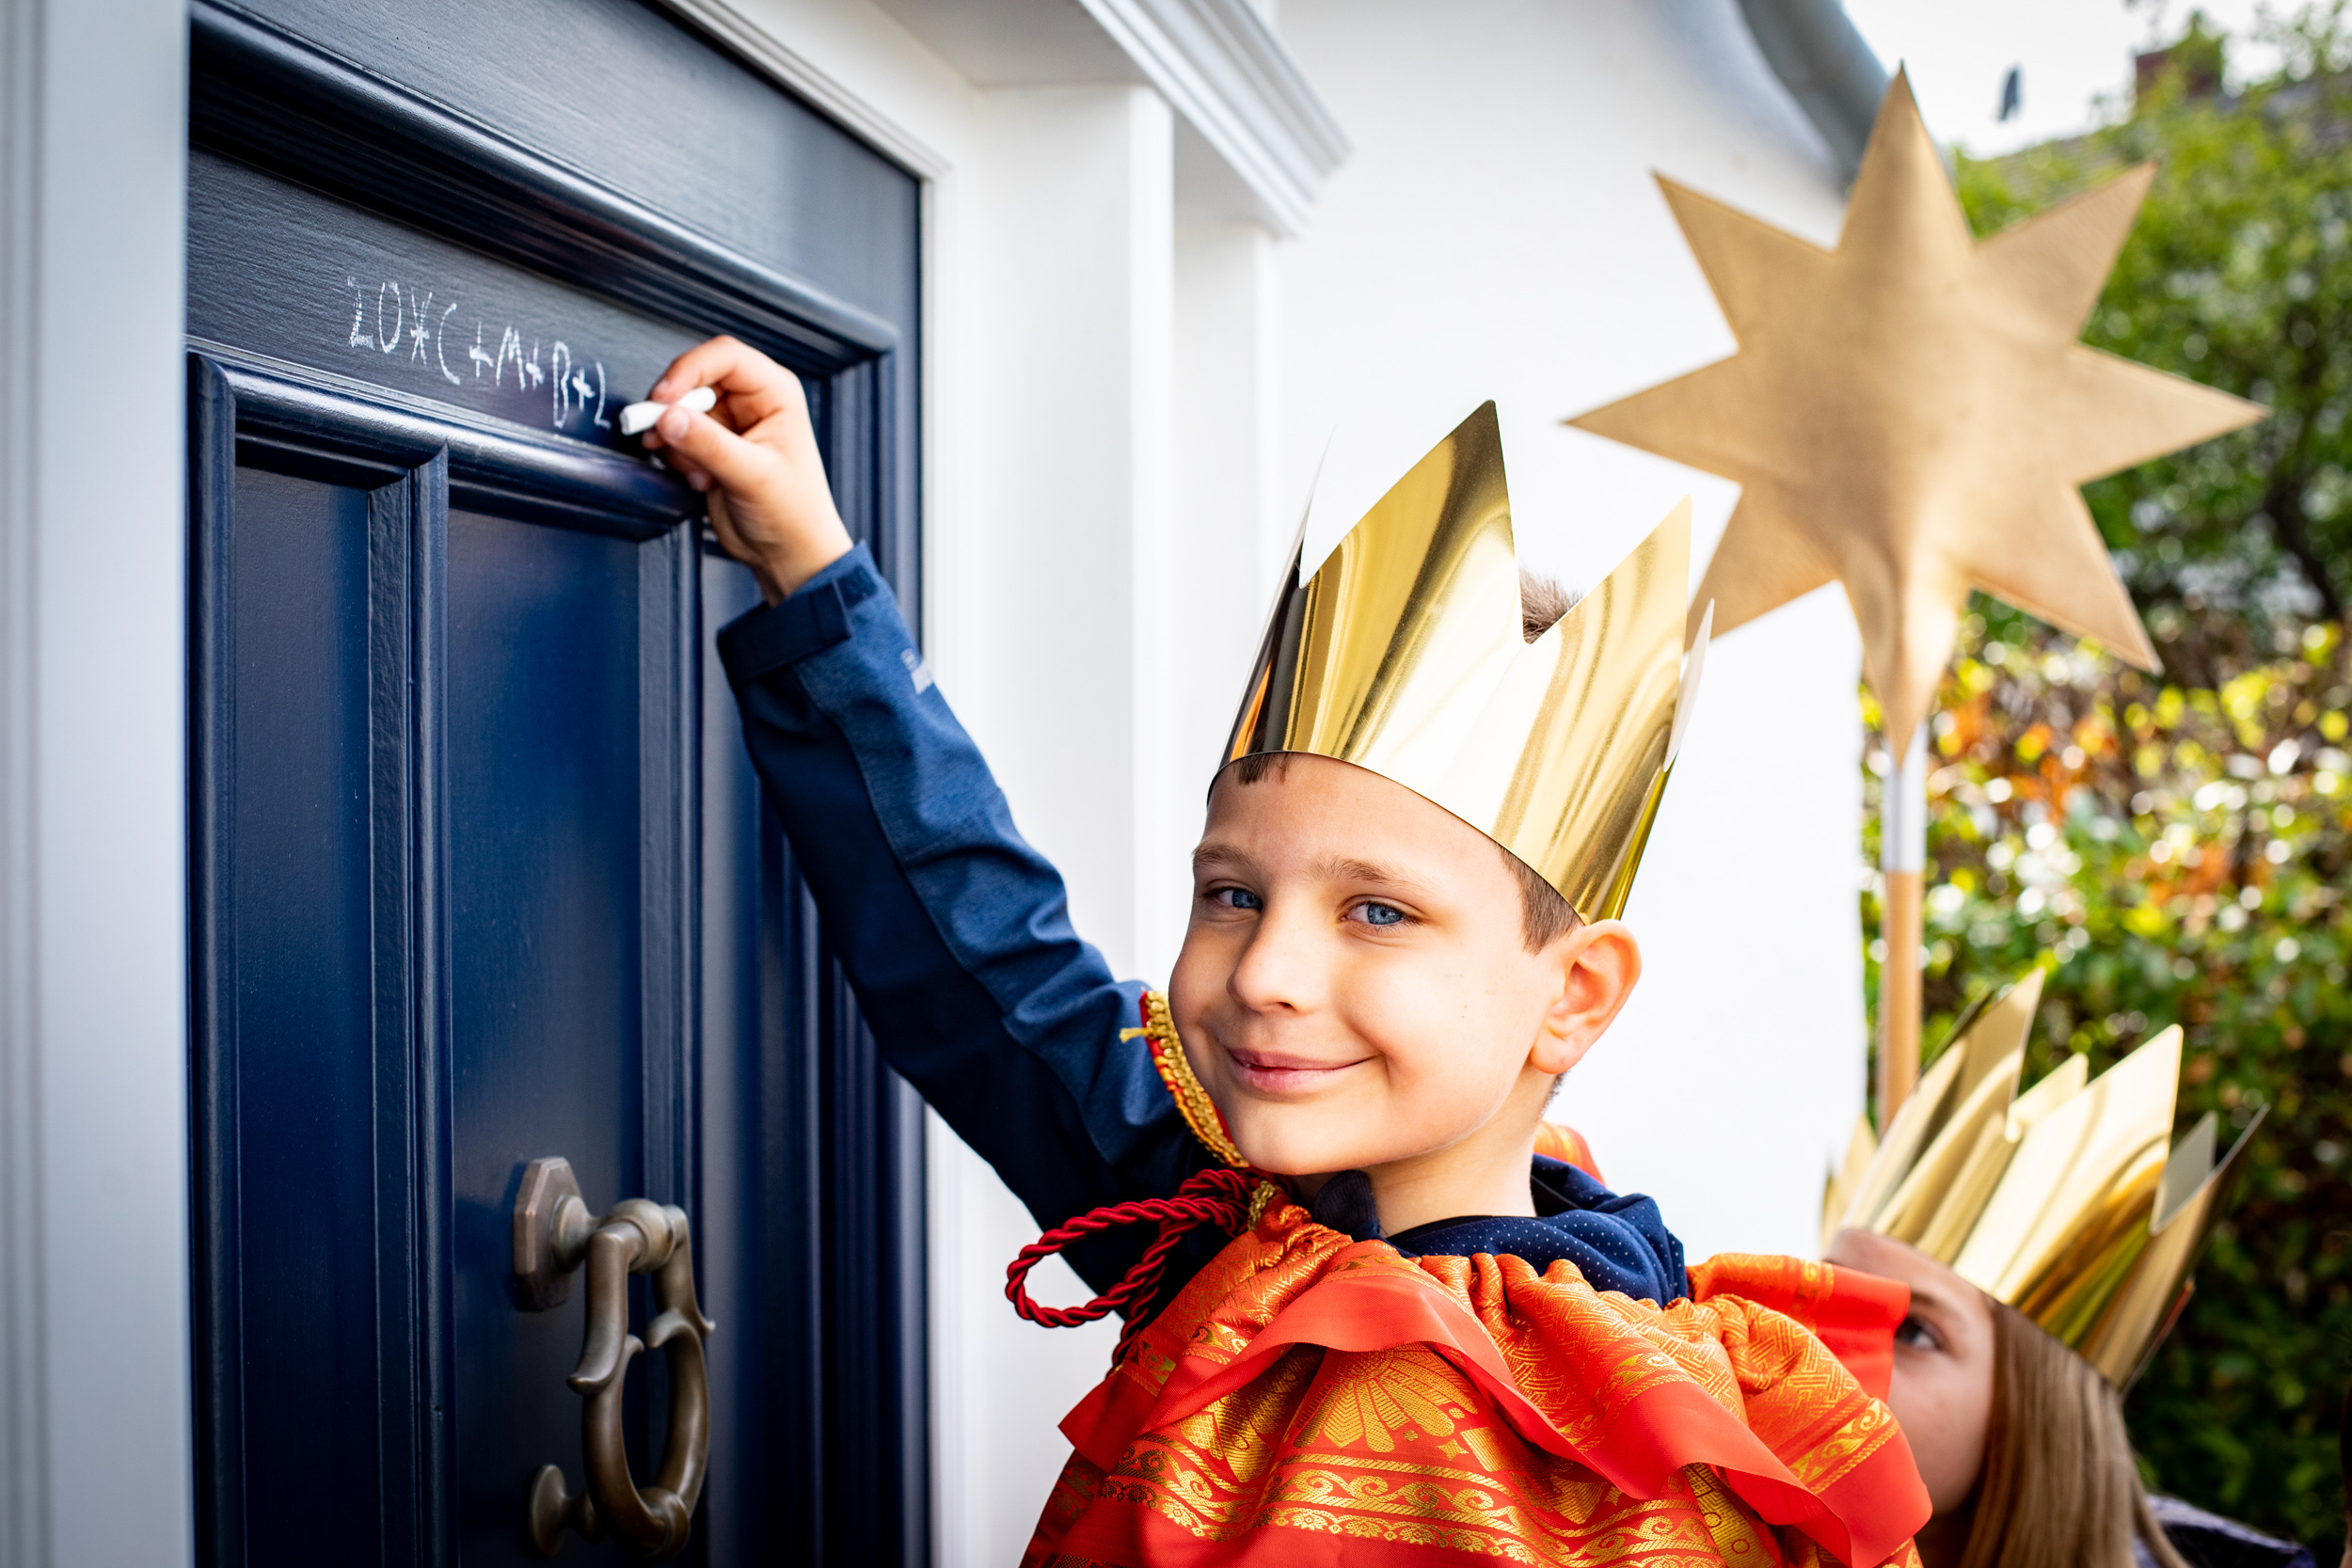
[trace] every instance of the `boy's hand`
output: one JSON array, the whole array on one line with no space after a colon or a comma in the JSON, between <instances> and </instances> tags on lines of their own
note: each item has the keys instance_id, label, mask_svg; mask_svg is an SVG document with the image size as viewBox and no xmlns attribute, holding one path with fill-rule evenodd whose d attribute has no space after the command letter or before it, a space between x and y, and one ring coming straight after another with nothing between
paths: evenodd
<instances>
[{"instance_id":1,"label":"boy's hand","mask_svg":"<svg viewBox=\"0 0 2352 1568\"><path fill-rule=\"evenodd\" d=\"M723 548L751 568L769 604L776 603L853 546L831 496L801 383L793 373L729 336L706 341L676 358L649 391L650 400L672 404L698 387L713 387L720 398L708 415L672 406L642 438L648 451L664 450L668 463L696 490L709 493L709 515Z\"/></svg>"}]
</instances>

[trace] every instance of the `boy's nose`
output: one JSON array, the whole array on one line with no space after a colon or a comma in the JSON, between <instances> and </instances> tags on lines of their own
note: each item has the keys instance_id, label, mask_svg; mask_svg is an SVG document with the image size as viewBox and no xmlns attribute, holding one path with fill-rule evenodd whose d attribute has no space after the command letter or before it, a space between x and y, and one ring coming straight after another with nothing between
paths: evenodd
<instances>
[{"instance_id":1,"label":"boy's nose","mask_svg":"<svg viewBox=\"0 0 2352 1568\"><path fill-rule=\"evenodd\" d=\"M1278 907L1268 908L1243 951L1228 981L1228 990L1244 1007L1262 1012L1310 1012L1320 1006L1327 983L1327 942L1313 920Z\"/></svg>"}]
</instances>

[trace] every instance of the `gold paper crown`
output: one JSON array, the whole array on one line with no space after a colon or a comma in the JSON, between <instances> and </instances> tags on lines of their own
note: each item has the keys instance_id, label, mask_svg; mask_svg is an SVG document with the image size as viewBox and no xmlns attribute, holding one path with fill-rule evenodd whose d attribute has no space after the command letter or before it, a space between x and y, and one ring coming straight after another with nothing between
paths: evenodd
<instances>
[{"instance_id":1,"label":"gold paper crown","mask_svg":"<svg viewBox=\"0 0 2352 1568\"><path fill-rule=\"evenodd\" d=\"M2122 1388L2136 1377L2185 1299L2188 1272L2223 1205L2226 1181L2254 1126L2217 1163L2217 1120L2210 1112L2169 1152L2183 1038L2177 1024L2154 1037L2092 1082L2078 1053L2022 1094L2016 1092L2043 974L2037 968L1969 1021L1923 1077L1877 1145L1864 1121L1824 1205L1824 1245L1840 1228L1865 1228L1911 1244L2048 1331Z\"/></svg>"},{"instance_id":2,"label":"gold paper crown","mask_svg":"<svg viewBox=\"0 0 2352 1568\"><path fill-rule=\"evenodd\" d=\"M1495 404L1487 402L1436 446L1359 521L1311 579L1301 581L1303 554L1294 552L1222 762L1265 752L1307 752L1352 763L1403 784L1475 827L1542 875L1588 921L1621 912L1679 743L1706 641L1705 625L1685 661L1690 506L1687 499L1605 579L1531 645L1523 637L1518 574Z\"/></svg>"}]
</instances>

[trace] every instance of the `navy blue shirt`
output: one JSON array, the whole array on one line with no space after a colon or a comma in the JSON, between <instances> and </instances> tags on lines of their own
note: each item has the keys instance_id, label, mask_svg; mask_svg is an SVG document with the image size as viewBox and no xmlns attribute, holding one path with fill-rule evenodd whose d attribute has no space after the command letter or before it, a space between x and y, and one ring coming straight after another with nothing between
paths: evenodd
<instances>
[{"instance_id":1,"label":"navy blue shirt","mask_svg":"<svg viewBox=\"0 0 2352 1568\"><path fill-rule=\"evenodd\" d=\"M1530 1181L1537 1216L1467 1216L1422 1225L1386 1238L1405 1255L1474 1256L1479 1253L1518 1256L1540 1272L1561 1259L1571 1262L1596 1289L1667 1303L1687 1293L1681 1243L1667 1230L1654 1201L1640 1195L1616 1195L1578 1166L1536 1155Z\"/></svg>"},{"instance_id":2,"label":"navy blue shirt","mask_svg":"<svg viewBox=\"0 0 2352 1568\"><path fill-rule=\"evenodd\" d=\"M1119 1037L1140 1022L1141 982L1120 981L1073 928L1059 874L1022 838L987 765L930 677L892 595L861 546L777 605L751 610L720 632L719 650L740 705L749 752L882 1054L1006 1181L1044 1228L1100 1205L1169 1193L1213 1160L1177 1112L1142 1042ZM1595 1287L1662 1301L1686 1293L1680 1249L1647 1198L1617 1196L1572 1167L1539 1160L1533 1183L1542 1218L1464 1218L1391 1239L1414 1253L1514 1252L1539 1267L1568 1257ZM1066 1255L1097 1291L1120 1277L1151 1238L1140 1227L1093 1236ZM1225 1243L1222 1235L1196 1233L1171 1264L1159 1305Z\"/></svg>"}]
</instances>

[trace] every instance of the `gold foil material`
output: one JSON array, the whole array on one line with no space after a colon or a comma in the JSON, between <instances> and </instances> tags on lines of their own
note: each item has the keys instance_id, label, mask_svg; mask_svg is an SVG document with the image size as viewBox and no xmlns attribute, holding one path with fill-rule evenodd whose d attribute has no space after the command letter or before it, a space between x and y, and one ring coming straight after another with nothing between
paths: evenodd
<instances>
[{"instance_id":1,"label":"gold foil material","mask_svg":"<svg viewBox=\"0 0 2352 1568\"><path fill-rule=\"evenodd\" d=\"M2168 1028L2093 1081L2078 1054L2021 1095L2015 1091L2041 984L2035 970L1975 1019L1931 1066L1879 1146L1860 1128L1825 1217L1825 1239L1840 1227L1866 1228L1908 1243L2037 1323L2122 1386L2137 1374L2184 1295L2185 1277L2222 1205L2227 1176L2253 1129L2217 1163L2215 1123L2210 1115L2168 1151L2182 1052L2181 1029Z\"/></svg>"},{"instance_id":2,"label":"gold foil material","mask_svg":"<svg viewBox=\"0 0 2352 1568\"><path fill-rule=\"evenodd\" d=\"M1307 752L1352 763L1406 786L1486 833L1537 871L1588 921L1620 913L1661 798L1683 693L1690 510L1687 499L1557 624L1531 644L1522 638L1517 560L1495 404L1486 404L1437 445L1360 519L1311 579L1296 554L1272 614L1223 762L1263 752Z\"/></svg>"},{"instance_id":3,"label":"gold foil material","mask_svg":"<svg viewBox=\"0 0 2352 1568\"><path fill-rule=\"evenodd\" d=\"M1742 493L1696 596L1718 603L1718 628L1726 631L1834 579L1842 583L1862 630L1866 669L1896 755L1931 707L1971 588L1980 588L2150 670L2156 657L2076 487L2087 481L2262 419L2261 406L2083 346L2077 340L2153 175L2148 164L1994 235L1976 240L1900 72L1886 91L1834 251L1820 247L1661 177L1662 191L1738 343L1736 356L1575 418L1569 423L1740 482Z\"/></svg>"},{"instance_id":4,"label":"gold foil material","mask_svg":"<svg viewBox=\"0 0 2352 1568\"><path fill-rule=\"evenodd\" d=\"M2119 1205L2150 1209L2172 1124L2182 1037L2176 1025L2152 1039L2055 1109L2018 1145L2009 1168L1953 1265L1957 1273L2016 1306L2049 1289L2052 1276L2078 1240L2103 1232L2102 1217Z\"/></svg>"},{"instance_id":5,"label":"gold foil material","mask_svg":"<svg viewBox=\"0 0 2352 1568\"><path fill-rule=\"evenodd\" d=\"M1922 1243L1931 1226L1941 1218L1947 1229L1958 1217L1953 1188L1970 1166L1979 1212L2007 1162L2008 1142L2000 1133L2023 1072L2024 1050L2042 987L2042 971L2032 971L1992 1006L1979 1012L1945 1056L1957 1058L1959 1080L1943 1101L1954 1107L1940 1118L1932 1144L1927 1145L1876 1218L1879 1229L1950 1263L1952 1256Z\"/></svg>"}]
</instances>

